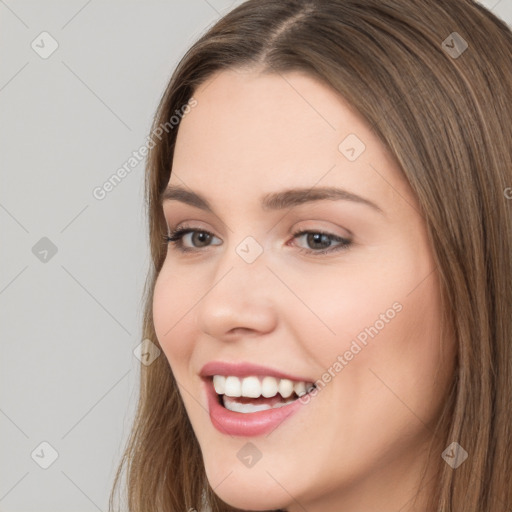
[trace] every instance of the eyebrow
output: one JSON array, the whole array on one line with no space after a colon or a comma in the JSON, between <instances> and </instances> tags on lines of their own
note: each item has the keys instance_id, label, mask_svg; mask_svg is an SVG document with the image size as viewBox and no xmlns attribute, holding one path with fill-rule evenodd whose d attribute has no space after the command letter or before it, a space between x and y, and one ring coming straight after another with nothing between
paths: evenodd
<instances>
[{"instance_id":1,"label":"eyebrow","mask_svg":"<svg viewBox=\"0 0 512 512\"><path fill-rule=\"evenodd\" d=\"M366 205L380 213L384 214L383 210L375 203L370 200L348 191L344 189L333 187L317 187L313 188L295 188L273 193L268 193L261 198L261 203L263 210L280 210L319 200L343 200L350 201ZM168 186L160 195L160 203L167 201L176 200L208 212L214 214L213 208L205 197L197 193L178 185Z\"/></svg>"}]
</instances>

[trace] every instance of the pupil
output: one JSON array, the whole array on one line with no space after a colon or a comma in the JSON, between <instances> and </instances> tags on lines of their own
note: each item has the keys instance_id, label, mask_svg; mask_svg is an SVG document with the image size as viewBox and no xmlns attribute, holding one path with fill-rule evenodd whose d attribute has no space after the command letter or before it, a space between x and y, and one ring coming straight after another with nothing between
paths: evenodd
<instances>
[{"instance_id":1,"label":"pupil","mask_svg":"<svg viewBox=\"0 0 512 512\"><path fill-rule=\"evenodd\" d=\"M206 233L202 232L197 232L199 233L195 233L196 237L203 240L200 240L200 242L207 242L209 237L210 236Z\"/></svg>"},{"instance_id":2,"label":"pupil","mask_svg":"<svg viewBox=\"0 0 512 512\"><path fill-rule=\"evenodd\" d=\"M314 243L312 244L321 242L322 238L322 237L326 237L326 239L323 247L329 247L330 245L330 241L326 236L326 235L319 233L314 233L316 234L311 234L308 236L312 237L312 242ZM311 237L310 240L311 242Z\"/></svg>"}]
</instances>

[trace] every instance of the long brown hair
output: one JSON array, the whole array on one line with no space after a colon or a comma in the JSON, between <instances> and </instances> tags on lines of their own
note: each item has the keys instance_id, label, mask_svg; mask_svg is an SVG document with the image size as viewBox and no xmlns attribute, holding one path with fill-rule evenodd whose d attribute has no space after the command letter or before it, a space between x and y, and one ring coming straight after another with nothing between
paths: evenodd
<instances>
[{"instance_id":1,"label":"long brown hair","mask_svg":"<svg viewBox=\"0 0 512 512\"><path fill-rule=\"evenodd\" d=\"M251 66L274 73L300 70L331 86L356 109L395 157L418 199L427 227L440 279L445 320L457 344L456 370L435 432L445 446L456 440L469 454L468 460L455 470L443 461L438 451L431 451L431 463L439 467L428 512L504 512L512 509L512 214L512 33L507 25L480 4L467 0L249 0L231 11L206 32L187 52L176 69L156 111L152 134L165 131L150 151L147 165L146 186L152 263L146 282L143 336L159 346L152 320L152 299L155 280L167 253L161 237L167 232L159 198L170 177L177 126L170 127L169 119L190 100L198 86L219 70ZM119 485L123 467L127 468L126 493L129 512L201 510L202 505L214 512L234 510L215 495L206 478L200 448L189 421L168 361L163 355L148 366L141 365L140 397L132 430L116 475L109 502L112 511L114 492Z\"/></svg>"}]
</instances>

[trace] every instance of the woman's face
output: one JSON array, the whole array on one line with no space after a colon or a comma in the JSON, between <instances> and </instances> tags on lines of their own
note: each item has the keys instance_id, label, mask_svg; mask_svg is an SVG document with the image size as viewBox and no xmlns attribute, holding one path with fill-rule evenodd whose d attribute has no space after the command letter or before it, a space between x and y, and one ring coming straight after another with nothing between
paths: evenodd
<instances>
[{"instance_id":1,"label":"woman's face","mask_svg":"<svg viewBox=\"0 0 512 512\"><path fill-rule=\"evenodd\" d=\"M345 510L399 510L413 497L432 430L451 378L454 345L440 338L440 293L438 274L424 223L412 191L383 145L358 115L335 92L307 75L295 72L282 75L230 70L218 73L195 91L196 106L183 117L179 128L168 192L162 204L169 230L184 227L195 230L170 245L154 291L154 320L157 336L178 383L185 407L200 445L209 482L218 496L235 507L253 510L282 507L291 510ZM317 389L284 406L294 398L314 382ZM330 187L345 191L326 195Z\"/></svg>"}]
</instances>

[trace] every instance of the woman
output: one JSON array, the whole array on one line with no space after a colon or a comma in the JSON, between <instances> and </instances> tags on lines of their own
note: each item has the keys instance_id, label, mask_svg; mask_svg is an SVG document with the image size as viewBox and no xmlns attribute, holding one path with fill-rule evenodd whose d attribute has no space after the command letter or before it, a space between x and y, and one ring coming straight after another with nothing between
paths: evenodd
<instances>
[{"instance_id":1,"label":"woman","mask_svg":"<svg viewBox=\"0 0 512 512\"><path fill-rule=\"evenodd\" d=\"M223 17L187 52L173 75L156 113L152 132L159 137L148 159L147 189L152 265L147 285L144 337L163 353L142 369L139 408L114 488L126 463L129 511L242 510L504 512L512 508L511 472L512 330L512 213L512 34L507 26L479 4L468 0L250 0Z\"/></svg>"}]
</instances>

